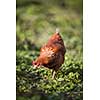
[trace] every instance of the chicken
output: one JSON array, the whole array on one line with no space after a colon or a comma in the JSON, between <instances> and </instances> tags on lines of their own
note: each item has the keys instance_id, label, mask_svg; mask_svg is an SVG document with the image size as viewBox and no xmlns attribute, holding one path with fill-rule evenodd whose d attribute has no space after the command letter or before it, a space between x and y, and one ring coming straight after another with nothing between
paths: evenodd
<instances>
[{"instance_id":1,"label":"chicken","mask_svg":"<svg viewBox=\"0 0 100 100\"><path fill-rule=\"evenodd\" d=\"M46 44L43 46L41 48L39 57L34 61L32 62L33 66L39 67L42 66L46 67L50 69L52 69L52 78L54 79L56 73L60 67L64 62L64 56L66 51L63 40L62 39L57 29L56 31L51 37L48 41L47 44Z\"/></svg>"}]
</instances>

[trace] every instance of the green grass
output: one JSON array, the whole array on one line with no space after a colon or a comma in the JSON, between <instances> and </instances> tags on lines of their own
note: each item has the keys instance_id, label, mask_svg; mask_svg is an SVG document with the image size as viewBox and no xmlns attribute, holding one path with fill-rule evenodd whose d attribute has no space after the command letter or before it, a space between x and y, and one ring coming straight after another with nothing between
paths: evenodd
<instances>
[{"instance_id":1,"label":"green grass","mask_svg":"<svg viewBox=\"0 0 100 100\"><path fill-rule=\"evenodd\" d=\"M57 5L52 5L53 1L52 3L48 5L45 1L45 3L41 0L44 3L34 3L26 5L23 0L22 1L22 2L17 1L17 9L16 14L17 18L16 33L16 42L17 40L16 47L16 90L17 100L82 100L83 94L83 60L82 35L82 11L78 9L77 4L74 4L75 2L71 0L70 2L66 3L66 0L65 1L65 7L62 7L61 4L58 4L55 2L59 0L55 0L54 4L56 4ZM65 45L67 51L65 55L65 60L63 65L61 66L59 71L57 72L56 79L52 79L51 72L51 70L41 66L41 68L35 69L32 65L32 61L36 59L38 57L40 48L43 44L47 42L48 38L55 32L56 27L60 28L61 33L60 33L64 41ZM69 8L66 7L68 6Z\"/></svg>"}]
</instances>

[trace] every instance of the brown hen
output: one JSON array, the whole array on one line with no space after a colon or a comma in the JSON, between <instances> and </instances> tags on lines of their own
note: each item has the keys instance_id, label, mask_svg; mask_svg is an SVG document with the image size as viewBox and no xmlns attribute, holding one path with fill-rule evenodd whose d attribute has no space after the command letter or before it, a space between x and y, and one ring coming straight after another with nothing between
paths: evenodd
<instances>
[{"instance_id":1,"label":"brown hen","mask_svg":"<svg viewBox=\"0 0 100 100\"><path fill-rule=\"evenodd\" d=\"M52 69L52 75L53 73L52 78L56 77L55 76L56 71L57 72L59 68L64 62L64 56L66 51L63 40L62 39L58 31L56 31L51 37L48 41L47 44L46 44L43 46L41 48L39 57L34 61L31 63L37 67L42 66L46 67L50 69Z\"/></svg>"}]
</instances>

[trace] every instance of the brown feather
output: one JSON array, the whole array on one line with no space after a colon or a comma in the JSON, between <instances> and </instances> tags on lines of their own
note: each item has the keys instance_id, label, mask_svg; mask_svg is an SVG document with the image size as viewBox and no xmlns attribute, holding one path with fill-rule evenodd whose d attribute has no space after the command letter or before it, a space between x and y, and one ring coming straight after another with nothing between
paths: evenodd
<instances>
[{"instance_id":1,"label":"brown feather","mask_svg":"<svg viewBox=\"0 0 100 100\"><path fill-rule=\"evenodd\" d=\"M58 70L60 66L64 63L64 56L66 51L63 40L62 39L59 33L54 33L48 41L46 45L42 46L41 48L39 57L34 61L33 60L33 65L36 65L37 67L42 65L50 69L52 69L56 71Z\"/></svg>"}]
</instances>

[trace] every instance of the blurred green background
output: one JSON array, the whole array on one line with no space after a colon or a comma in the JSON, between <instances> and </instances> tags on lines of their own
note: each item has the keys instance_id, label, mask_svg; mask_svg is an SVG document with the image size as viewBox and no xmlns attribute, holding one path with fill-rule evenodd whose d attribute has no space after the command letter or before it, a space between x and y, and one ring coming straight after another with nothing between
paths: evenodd
<instances>
[{"instance_id":1,"label":"blurred green background","mask_svg":"<svg viewBox=\"0 0 100 100\"><path fill-rule=\"evenodd\" d=\"M83 98L83 85L82 87L83 81L83 56L82 58L83 52L83 43L82 45L83 39L83 29L82 31L83 25L83 0L16 0L16 99L19 100L82 100ZM48 69L42 68L38 69L34 69L32 66L32 60L35 60L39 54L40 47L45 43L46 43L48 39L55 31L57 27L59 28L61 33L60 33L64 41L66 48L67 51L65 55L65 61L64 63L58 72L56 78L56 80L52 80L51 75L51 71Z\"/></svg>"}]
</instances>

